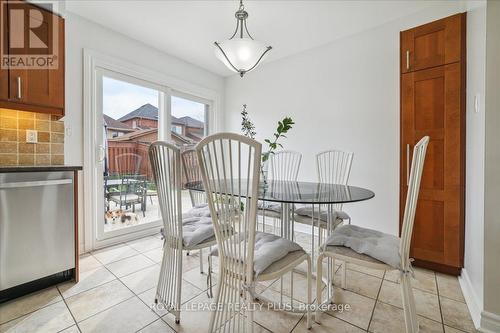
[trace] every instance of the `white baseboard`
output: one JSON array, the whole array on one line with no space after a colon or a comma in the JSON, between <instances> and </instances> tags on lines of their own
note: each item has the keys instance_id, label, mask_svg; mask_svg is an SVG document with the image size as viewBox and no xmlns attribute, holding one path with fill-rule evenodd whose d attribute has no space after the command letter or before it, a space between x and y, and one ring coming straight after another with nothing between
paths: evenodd
<instances>
[{"instance_id":1,"label":"white baseboard","mask_svg":"<svg viewBox=\"0 0 500 333\"><path fill-rule=\"evenodd\" d=\"M481 327L478 329L482 332L487 333L496 333L500 332L500 316L496 314L490 312L484 311L482 311L481 316Z\"/></svg>"},{"instance_id":2,"label":"white baseboard","mask_svg":"<svg viewBox=\"0 0 500 333\"><path fill-rule=\"evenodd\" d=\"M461 274L458 279L466 302L474 324L477 329L481 326L481 316L483 311L482 304L479 300L472 286L467 270L463 267Z\"/></svg>"},{"instance_id":3,"label":"white baseboard","mask_svg":"<svg viewBox=\"0 0 500 333\"><path fill-rule=\"evenodd\" d=\"M500 332L500 316L491 312L483 311L483 304L479 300L473 288L468 274L466 269L462 269L461 275L459 278L459 282L463 293L473 321L475 326L480 332L487 333L496 333Z\"/></svg>"}]
</instances>

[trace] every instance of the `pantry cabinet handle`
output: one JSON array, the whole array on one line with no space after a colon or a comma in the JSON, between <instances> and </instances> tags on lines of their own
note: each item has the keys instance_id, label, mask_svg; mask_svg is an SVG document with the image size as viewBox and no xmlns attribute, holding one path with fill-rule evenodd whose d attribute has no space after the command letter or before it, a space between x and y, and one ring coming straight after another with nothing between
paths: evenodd
<instances>
[{"instance_id":1,"label":"pantry cabinet handle","mask_svg":"<svg viewBox=\"0 0 500 333\"><path fill-rule=\"evenodd\" d=\"M21 77L17 77L17 98L20 99L22 98L22 90L21 81Z\"/></svg>"},{"instance_id":2,"label":"pantry cabinet handle","mask_svg":"<svg viewBox=\"0 0 500 333\"><path fill-rule=\"evenodd\" d=\"M406 52L406 69L409 70L410 68L410 52L408 49Z\"/></svg>"}]
</instances>

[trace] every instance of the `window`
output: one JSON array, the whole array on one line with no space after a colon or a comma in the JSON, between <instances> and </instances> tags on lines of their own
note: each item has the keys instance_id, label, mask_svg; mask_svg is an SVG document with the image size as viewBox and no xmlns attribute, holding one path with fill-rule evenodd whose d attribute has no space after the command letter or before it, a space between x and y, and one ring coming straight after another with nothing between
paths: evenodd
<instances>
[{"instance_id":1,"label":"window","mask_svg":"<svg viewBox=\"0 0 500 333\"><path fill-rule=\"evenodd\" d=\"M182 135L182 126L178 125L172 125L171 130L172 128L172 132L177 134Z\"/></svg>"},{"instance_id":2,"label":"window","mask_svg":"<svg viewBox=\"0 0 500 333\"><path fill-rule=\"evenodd\" d=\"M183 136L182 138L173 138L173 141L185 147L193 146L200 141L203 137L207 135L208 121L209 102L193 96L179 93L172 94L171 103L171 107L172 119L175 119L176 124L172 124L172 131ZM182 129L184 126L184 132Z\"/></svg>"}]
</instances>

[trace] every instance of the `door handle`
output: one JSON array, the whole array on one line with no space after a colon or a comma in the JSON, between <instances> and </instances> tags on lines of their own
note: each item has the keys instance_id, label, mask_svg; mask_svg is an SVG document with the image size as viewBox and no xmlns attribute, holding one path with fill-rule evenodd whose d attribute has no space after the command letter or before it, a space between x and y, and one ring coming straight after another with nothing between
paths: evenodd
<instances>
[{"instance_id":1,"label":"door handle","mask_svg":"<svg viewBox=\"0 0 500 333\"><path fill-rule=\"evenodd\" d=\"M409 186L409 168L410 156L409 158L410 150L410 146L408 143L406 146L406 170L407 186Z\"/></svg>"},{"instance_id":2,"label":"door handle","mask_svg":"<svg viewBox=\"0 0 500 333\"><path fill-rule=\"evenodd\" d=\"M408 49L406 52L406 69L409 70L410 68L410 52Z\"/></svg>"},{"instance_id":3,"label":"door handle","mask_svg":"<svg viewBox=\"0 0 500 333\"><path fill-rule=\"evenodd\" d=\"M22 86L21 77L18 76L17 79L17 99L21 99L22 97Z\"/></svg>"},{"instance_id":4,"label":"door handle","mask_svg":"<svg viewBox=\"0 0 500 333\"><path fill-rule=\"evenodd\" d=\"M24 188L31 187L50 186L59 185L70 184L74 183L72 179L61 179L57 180L34 181L16 182L0 184L0 189L5 189Z\"/></svg>"}]
</instances>

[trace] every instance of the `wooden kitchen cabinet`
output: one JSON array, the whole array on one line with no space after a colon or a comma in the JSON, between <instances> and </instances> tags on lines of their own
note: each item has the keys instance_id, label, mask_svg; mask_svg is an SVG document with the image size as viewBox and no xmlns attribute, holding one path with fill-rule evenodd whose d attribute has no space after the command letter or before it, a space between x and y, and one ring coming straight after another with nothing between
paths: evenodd
<instances>
[{"instance_id":1,"label":"wooden kitchen cabinet","mask_svg":"<svg viewBox=\"0 0 500 333\"><path fill-rule=\"evenodd\" d=\"M465 14L460 14L400 33L402 41L408 36L422 36L422 31L427 31L428 35L436 34L437 28L448 29L446 40L460 40L460 52L455 52L456 43L443 44L437 41L442 37L435 37L436 47L428 47L424 58L420 49L415 51L419 60L414 62L409 71L402 67L401 74L401 115L400 176L400 220L402 220L406 198L408 175L414 146L424 135L430 137L422 178L415 219L411 249L411 255L415 260L417 265L447 273L458 274L463 266L464 236L465 151ZM406 45L402 42L401 48L403 55ZM451 31L460 36L451 35Z\"/></svg>"},{"instance_id":2,"label":"wooden kitchen cabinet","mask_svg":"<svg viewBox=\"0 0 500 333\"><path fill-rule=\"evenodd\" d=\"M47 113L64 116L64 87L65 73L64 19L46 10L24 2L14 4L24 10L24 22L35 22L37 27L37 36L46 43L48 47L41 47L37 49L36 54L48 54L52 48L58 48L57 56L58 64L57 68L43 69L21 69L11 67L7 70L2 70L0 79L2 86L0 93L0 107L22 110ZM16 48L18 54L21 49L25 55L30 53L29 45L26 41L24 47ZM9 24L7 20L3 19L4 29L8 35ZM25 23L25 38L31 33ZM51 27L57 30L57 34L51 33ZM8 8L14 6L9 3ZM29 9L36 9L35 12Z\"/></svg>"},{"instance_id":3,"label":"wooden kitchen cabinet","mask_svg":"<svg viewBox=\"0 0 500 333\"><path fill-rule=\"evenodd\" d=\"M8 98L8 70L6 69L2 66L0 66L0 101L3 100L7 100ZM4 0L0 0L0 18L1 24L5 27L7 20L7 14L6 7L4 7ZM2 40L7 40L8 34L6 29L2 29L3 36Z\"/></svg>"},{"instance_id":4,"label":"wooden kitchen cabinet","mask_svg":"<svg viewBox=\"0 0 500 333\"><path fill-rule=\"evenodd\" d=\"M436 21L405 31L401 32L400 38L401 48L400 53L401 73L405 73L456 62L465 61L465 53L462 52L465 46L465 36L464 32L466 27L465 14L458 14Z\"/></svg>"}]
</instances>

